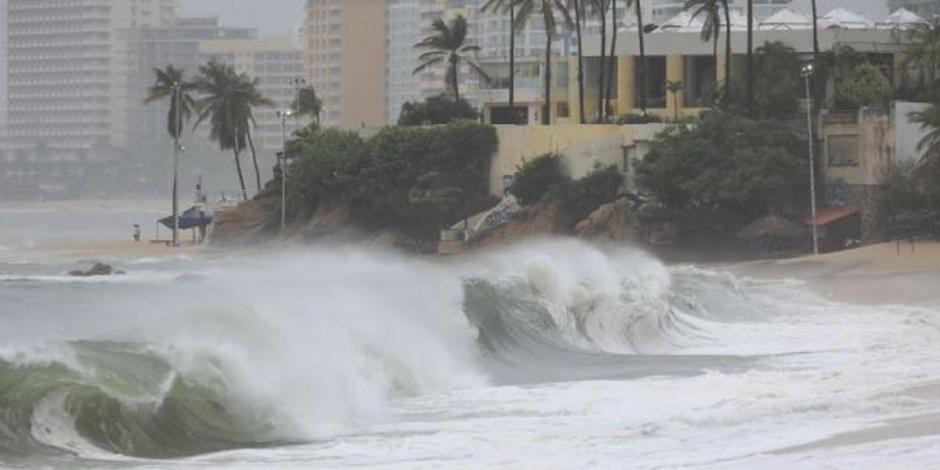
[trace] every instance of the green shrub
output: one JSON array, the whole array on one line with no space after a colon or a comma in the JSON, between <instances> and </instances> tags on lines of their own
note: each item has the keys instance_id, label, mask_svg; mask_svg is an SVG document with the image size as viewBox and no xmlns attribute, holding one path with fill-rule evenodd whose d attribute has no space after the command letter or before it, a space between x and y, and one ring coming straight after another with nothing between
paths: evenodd
<instances>
[{"instance_id":1,"label":"green shrub","mask_svg":"<svg viewBox=\"0 0 940 470\"><path fill-rule=\"evenodd\" d=\"M528 161L524 161L515 174L512 184L509 188L509 192L524 206L528 206L540 201L552 190L568 180L563 174L560 167L560 157L556 154L547 154Z\"/></svg>"},{"instance_id":2,"label":"green shrub","mask_svg":"<svg viewBox=\"0 0 940 470\"><path fill-rule=\"evenodd\" d=\"M393 225L421 236L436 237L438 230L465 218L484 208L489 201L487 182L489 162L498 145L495 129L491 126L467 121L462 121L443 126L430 128L412 127L387 127L365 142L354 133L333 130L305 133L288 147L299 156L291 165L291 202L300 208L315 203L323 196L348 203L358 224L367 227Z\"/></svg>"},{"instance_id":3,"label":"green shrub","mask_svg":"<svg viewBox=\"0 0 940 470\"><path fill-rule=\"evenodd\" d=\"M623 184L623 176L616 166L611 166L604 168L598 166L590 173L581 179L564 185L560 192L561 206L571 223L575 223L587 217L601 206L614 201L617 197Z\"/></svg>"},{"instance_id":4,"label":"green shrub","mask_svg":"<svg viewBox=\"0 0 940 470\"><path fill-rule=\"evenodd\" d=\"M837 101L838 105L856 108L866 106L879 106L885 104L890 98L892 94L892 88L890 82L878 68L870 63L866 62L854 68L850 74L838 85Z\"/></svg>"},{"instance_id":5,"label":"green shrub","mask_svg":"<svg viewBox=\"0 0 940 470\"><path fill-rule=\"evenodd\" d=\"M773 211L786 212L804 207L808 175L808 166L804 142L788 129L773 122L752 120L727 113L707 112L693 125L674 125L654 139L651 150L637 166L637 182L641 189L666 208L677 211L736 214L744 218L754 218Z\"/></svg>"},{"instance_id":6,"label":"green shrub","mask_svg":"<svg viewBox=\"0 0 940 470\"><path fill-rule=\"evenodd\" d=\"M470 120L475 121L479 119L479 114L468 102L462 99L455 101L445 94L429 98L424 102L408 102L403 105L399 118L398 126L407 126L437 125L446 124L460 120Z\"/></svg>"}]
</instances>

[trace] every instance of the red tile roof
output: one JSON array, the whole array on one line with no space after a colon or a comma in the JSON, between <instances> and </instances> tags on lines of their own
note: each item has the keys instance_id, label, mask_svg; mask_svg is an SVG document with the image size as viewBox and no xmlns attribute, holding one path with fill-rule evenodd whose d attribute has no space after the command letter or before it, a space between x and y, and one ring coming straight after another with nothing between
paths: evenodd
<instances>
[{"instance_id":1,"label":"red tile roof","mask_svg":"<svg viewBox=\"0 0 940 470\"><path fill-rule=\"evenodd\" d=\"M824 226L829 224L859 213L859 211L853 208L845 207L834 207L832 208L822 208L817 210L816 223L817 226ZM812 217L808 215L803 218L802 223L808 226L812 226Z\"/></svg>"}]
</instances>

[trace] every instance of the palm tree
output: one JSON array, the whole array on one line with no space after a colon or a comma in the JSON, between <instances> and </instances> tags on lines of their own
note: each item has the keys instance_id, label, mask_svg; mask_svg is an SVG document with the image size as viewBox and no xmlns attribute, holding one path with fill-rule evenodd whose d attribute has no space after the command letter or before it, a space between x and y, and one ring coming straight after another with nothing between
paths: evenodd
<instances>
[{"instance_id":1,"label":"palm tree","mask_svg":"<svg viewBox=\"0 0 940 470\"><path fill-rule=\"evenodd\" d=\"M583 0L572 0L568 6L569 9L574 9L575 13L575 23L578 46L577 61L578 74L577 78L578 82L579 104L579 121L582 125L586 123L584 97L584 76L582 28L582 22L585 16Z\"/></svg>"},{"instance_id":2,"label":"palm tree","mask_svg":"<svg viewBox=\"0 0 940 470\"><path fill-rule=\"evenodd\" d=\"M608 68L607 90L605 104L609 105L613 92L614 72L616 69L618 63L616 53L618 28L619 22L617 15L617 0L611 0L611 24L612 34L610 54L609 53L610 61ZM605 106L605 115L608 111Z\"/></svg>"},{"instance_id":3,"label":"palm tree","mask_svg":"<svg viewBox=\"0 0 940 470\"><path fill-rule=\"evenodd\" d=\"M625 0L625 5L627 8L634 7L635 9L638 31L638 37L639 55L640 61L638 77L638 87L640 91L640 108L644 115L647 109L646 83L647 77L647 68L645 50L645 29L643 19L642 4L642 0Z\"/></svg>"},{"instance_id":4,"label":"palm tree","mask_svg":"<svg viewBox=\"0 0 940 470\"><path fill-rule=\"evenodd\" d=\"M197 81L197 86L204 96L197 101L198 116L194 128L199 126L202 122L209 119L209 140L217 141L223 151L231 149L233 152L236 169L243 197L247 200L247 191L241 166L240 153L246 144L247 134L245 127L241 124L246 117L244 105L246 101L239 77L232 66L213 60L200 67L200 76Z\"/></svg>"},{"instance_id":5,"label":"palm tree","mask_svg":"<svg viewBox=\"0 0 940 470\"><path fill-rule=\"evenodd\" d=\"M606 108L605 97L606 51L606 41L607 33L606 29L607 23L607 12L612 0L590 0L593 12L600 19L600 49L598 83L598 105L597 107L598 121L603 122Z\"/></svg>"},{"instance_id":6,"label":"palm tree","mask_svg":"<svg viewBox=\"0 0 940 470\"><path fill-rule=\"evenodd\" d=\"M683 83L680 81L666 81L666 90L673 95L674 119L678 120L679 116L678 108L679 98L679 92L681 92L683 88Z\"/></svg>"},{"instance_id":7,"label":"palm tree","mask_svg":"<svg viewBox=\"0 0 940 470\"><path fill-rule=\"evenodd\" d=\"M516 25L515 21L517 0L488 0L481 9L483 12L503 10L504 13L508 11L509 17L509 91L508 107L513 124L517 124L516 120L515 105L515 41Z\"/></svg>"},{"instance_id":8,"label":"palm tree","mask_svg":"<svg viewBox=\"0 0 940 470\"><path fill-rule=\"evenodd\" d=\"M910 74L915 72L918 82L917 87L926 91L932 101L937 98L937 73L940 68L940 18L935 18L929 23L919 23L912 26L908 33L909 44L906 49L903 69L906 76L906 81L910 81Z\"/></svg>"},{"instance_id":9,"label":"palm tree","mask_svg":"<svg viewBox=\"0 0 940 470\"><path fill-rule=\"evenodd\" d=\"M320 117L322 110L322 102L317 95L314 87L310 86L306 86L297 90L297 95L291 105L291 109L295 110L298 117L308 116L312 117L318 126L320 123Z\"/></svg>"},{"instance_id":10,"label":"palm tree","mask_svg":"<svg viewBox=\"0 0 940 470\"><path fill-rule=\"evenodd\" d=\"M148 104L167 98L171 99L167 117L167 132L174 141L174 152L172 186L172 216L174 221L172 245L177 245L179 241L178 171L180 146L179 141L185 121L191 119L195 101L190 92L195 91L195 84L184 80L184 72L169 65L164 70L155 69L156 80L154 85L150 88L144 104Z\"/></svg>"},{"instance_id":11,"label":"palm tree","mask_svg":"<svg viewBox=\"0 0 940 470\"><path fill-rule=\"evenodd\" d=\"M753 53L753 0L747 0L747 47L746 94L747 112L748 116L752 116L754 79L754 69L753 64L754 60Z\"/></svg>"},{"instance_id":12,"label":"palm tree","mask_svg":"<svg viewBox=\"0 0 940 470\"><path fill-rule=\"evenodd\" d=\"M262 187L259 164L258 163L256 150L252 135L252 129L257 128L257 124L254 118L253 111L253 107L266 106L273 106L275 102L263 96L259 89L259 78L252 79L246 74L239 75L236 83L237 97L239 101L237 109L240 111L236 120L236 124L246 135L252 157L252 160L255 172L257 189L260 193Z\"/></svg>"},{"instance_id":13,"label":"palm tree","mask_svg":"<svg viewBox=\"0 0 940 470\"><path fill-rule=\"evenodd\" d=\"M520 30L532 17L533 13L540 11L546 37L544 83L544 101L542 119L543 125L549 125L551 121L551 91L552 79L551 66L552 46L557 29L556 12L562 16L565 24L571 25L572 21L567 8L562 0L516 0L518 9L516 19L517 26Z\"/></svg>"},{"instance_id":14,"label":"palm tree","mask_svg":"<svg viewBox=\"0 0 940 470\"><path fill-rule=\"evenodd\" d=\"M926 135L919 141L917 149L922 153L923 157L922 163L936 162L940 161L940 103L935 102L920 111L916 111L909 113L909 119L911 123L919 124L922 130L927 131Z\"/></svg>"},{"instance_id":15,"label":"palm tree","mask_svg":"<svg viewBox=\"0 0 940 470\"><path fill-rule=\"evenodd\" d=\"M813 52L814 62L817 60L820 52L818 37L818 17L817 4L816 0L811 0L811 7L813 27Z\"/></svg>"},{"instance_id":16,"label":"palm tree","mask_svg":"<svg viewBox=\"0 0 940 470\"><path fill-rule=\"evenodd\" d=\"M446 62L447 66L446 81L450 88L456 101L460 101L459 86L459 69L461 62L465 62L479 75L485 80L489 80L489 77L479 64L470 58L470 55L479 52L481 48L476 45L467 44L467 22L463 15L459 15L448 24L441 19L437 19L431 24L435 33L425 38L414 47L418 49L429 49L418 57L420 64L414 69L413 74L417 74L433 66Z\"/></svg>"},{"instance_id":17,"label":"palm tree","mask_svg":"<svg viewBox=\"0 0 940 470\"><path fill-rule=\"evenodd\" d=\"M702 40L706 42L713 41L713 53L716 72L718 65L718 43L722 25L721 11L723 4L727 5L727 0L687 0L684 7L687 10L693 10L692 17L704 16L704 22L701 34Z\"/></svg>"}]
</instances>

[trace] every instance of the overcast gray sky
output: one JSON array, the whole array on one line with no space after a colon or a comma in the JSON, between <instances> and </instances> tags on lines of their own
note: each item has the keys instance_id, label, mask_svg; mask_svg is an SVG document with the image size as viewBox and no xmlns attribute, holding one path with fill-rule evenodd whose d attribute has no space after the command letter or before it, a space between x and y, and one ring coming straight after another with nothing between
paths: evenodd
<instances>
[{"instance_id":1,"label":"overcast gray sky","mask_svg":"<svg viewBox=\"0 0 940 470\"><path fill-rule=\"evenodd\" d=\"M217 15L221 17L224 25L253 27L260 29L263 35L284 35L296 32L302 21L304 0L183 0L184 12L188 14ZM821 15L838 6L858 12L876 20L886 15L886 0L818 0L818 7ZM809 0L794 0L794 5L797 9L808 11Z\"/></svg>"}]
</instances>

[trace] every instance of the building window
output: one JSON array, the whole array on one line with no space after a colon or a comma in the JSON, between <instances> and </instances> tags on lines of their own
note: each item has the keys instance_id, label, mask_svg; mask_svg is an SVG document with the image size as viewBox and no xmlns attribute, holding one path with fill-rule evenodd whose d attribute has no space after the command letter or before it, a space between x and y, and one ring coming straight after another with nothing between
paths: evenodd
<instances>
[{"instance_id":1,"label":"building window","mask_svg":"<svg viewBox=\"0 0 940 470\"><path fill-rule=\"evenodd\" d=\"M845 135L829 135L826 140L827 159L830 167L855 167L859 166L859 142L858 135L851 134Z\"/></svg>"},{"instance_id":2,"label":"building window","mask_svg":"<svg viewBox=\"0 0 940 470\"><path fill-rule=\"evenodd\" d=\"M665 108L666 104L666 58L663 56L654 56L650 57L646 57L646 71L645 92L640 89L641 84L640 75L640 66L635 67L635 80L637 103L639 105L639 98L642 92L646 95L648 108Z\"/></svg>"}]
</instances>

